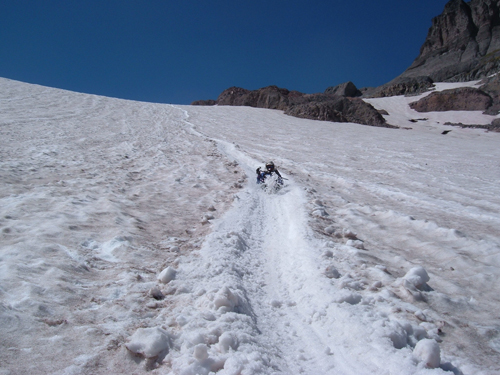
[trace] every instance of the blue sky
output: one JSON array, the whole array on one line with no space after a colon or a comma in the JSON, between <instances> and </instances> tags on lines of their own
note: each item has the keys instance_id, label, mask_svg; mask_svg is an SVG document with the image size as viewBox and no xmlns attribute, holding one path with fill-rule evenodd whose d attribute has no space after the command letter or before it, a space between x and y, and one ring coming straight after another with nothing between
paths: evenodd
<instances>
[{"instance_id":1,"label":"blue sky","mask_svg":"<svg viewBox=\"0 0 500 375\"><path fill-rule=\"evenodd\" d=\"M307 93L323 92L327 87L351 80L359 87L382 85L403 72L417 56L434 17L442 13L447 0L388 0L368 1L306 0L302 1L266 0L239 1L139 0L10 0L0 1L0 77L80 92L144 101L179 104L188 104L197 99L215 99L226 88L236 86L252 89L273 85Z\"/></svg>"}]
</instances>

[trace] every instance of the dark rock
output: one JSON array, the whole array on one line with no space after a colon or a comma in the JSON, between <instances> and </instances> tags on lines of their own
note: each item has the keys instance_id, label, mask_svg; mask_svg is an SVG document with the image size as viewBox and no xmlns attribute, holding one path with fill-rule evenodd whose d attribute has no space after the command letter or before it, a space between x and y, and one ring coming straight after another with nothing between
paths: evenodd
<instances>
[{"instance_id":1,"label":"dark rock","mask_svg":"<svg viewBox=\"0 0 500 375\"><path fill-rule=\"evenodd\" d=\"M225 90L221 93L216 101L218 105L229 105L240 106L249 105L247 100L249 95L251 91L249 90L237 87L232 87Z\"/></svg>"},{"instance_id":2,"label":"dark rock","mask_svg":"<svg viewBox=\"0 0 500 375\"><path fill-rule=\"evenodd\" d=\"M290 91L286 89L279 88L276 86L269 86L267 87L252 91L235 87L230 88L222 92L217 99L217 104L220 105L248 106L261 108L276 109L284 110L288 106L289 98L304 95L295 91Z\"/></svg>"},{"instance_id":3,"label":"dark rock","mask_svg":"<svg viewBox=\"0 0 500 375\"><path fill-rule=\"evenodd\" d=\"M362 95L361 91L357 89L357 87L350 81L349 81L342 84L332 87L328 87L325 91L324 93L330 95L337 95L347 97L357 97Z\"/></svg>"},{"instance_id":4,"label":"dark rock","mask_svg":"<svg viewBox=\"0 0 500 375\"><path fill-rule=\"evenodd\" d=\"M448 122L444 123L444 125L457 126L455 127L467 128L484 129L488 131L499 132L500 132L500 119L495 119L491 124L487 125L472 124L454 123Z\"/></svg>"},{"instance_id":5,"label":"dark rock","mask_svg":"<svg viewBox=\"0 0 500 375\"><path fill-rule=\"evenodd\" d=\"M368 97L366 98L372 97L372 94L378 89L375 87L362 87L364 88L359 89L363 97Z\"/></svg>"},{"instance_id":6,"label":"dark rock","mask_svg":"<svg viewBox=\"0 0 500 375\"><path fill-rule=\"evenodd\" d=\"M428 91L434 86L434 82L430 77L426 76L420 77L399 77L388 83L378 88L373 92L371 93L371 97L385 97L403 95L417 95L422 93Z\"/></svg>"},{"instance_id":7,"label":"dark rock","mask_svg":"<svg viewBox=\"0 0 500 375\"><path fill-rule=\"evenodd\" d=\"M318 101L313 99L306 103L300 103L292 105L284 112L289 115L297 117L326 121L341 122L350 122L367 125L386 127L394 127L387 124L382 115L371 105L358 98L349 98L338 96L333 96L330 98L325 98L317 97Z\"/></svg>"},{"instance_id":8,"label":"dark rock","mask_svg":"<svg viewBox=\"0 0 500 375\"><path fill-rule=\"evenodd\" d=\"M496 75L488 78L482 81L483 85L479 88L488 94L492 98L493 102L491 106L486 110L485 114L492 115L497 115L500 111L500 75Z\"/></svg>"},{"instance_id":9,"label":"dark rock","mask_svg":"<svg viewBox=\"0 0 500 375\"><path fill-rule=\"evenodd\" d=\"M216 101L211 99L209 100L198 100L191 103L191 105L206 106L212 106L216 105Z\"/></svg>"},{"instance_id":10,"label":"dark rock","mask_svg":"<svg viewBox=\"0 0 500 375\"><path fill-rule=\"evenodd\" d=\"M492 98L484 92L478 89L470 87L464 87L438 92L434 92L418 101L410 103L411 108L419 112L449 111L454 110L466 110L471 111L478 110L485 111L492 103Z\"/></svg>"},{"instance_id":11,"label":"dark rock","mask_svg":"<svg viewBox=\"0 0 500 375\"><path fill-rule=\"evenodd\" d=\"M400 77L430 76L434 82L448 82L468 81L483 78L499 71L500 67L500 0L473 0L466 4L463 0L451 0L446 5L442 14L434 18L426 39L420 50L420 54L406 71Z\"/></svg>"},{"instance_id":12,"label":"dark rock","mask_svg":"<svg viewBox=\"0 0 500 375\"><path fill-rule=\"evenodd\" d=\"M488 128L488 130L496 132L500 132L500 119L495 119Z\"/></svg>"}]
</instances>

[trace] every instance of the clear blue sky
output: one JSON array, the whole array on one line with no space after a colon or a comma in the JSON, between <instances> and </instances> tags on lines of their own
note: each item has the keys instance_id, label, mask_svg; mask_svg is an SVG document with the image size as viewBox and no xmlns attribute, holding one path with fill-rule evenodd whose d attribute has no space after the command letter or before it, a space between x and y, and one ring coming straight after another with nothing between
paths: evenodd
<instances>
[{"instance_id":1,"label":"clear blue sky","mask_svg":"<svg viewBox=\"0 0 500 375\"><path fill-rule=\"evenodd\" d=\"M351 80L359 87L382 85L403 72L417 56L434 17L442 13L447 0L300 0L202 1L174 0L2 0L0 4L0 77L80 92L144 101L180 104L188 104L197 99L215 99L226 88L236 86L252 89L273 85L307 93L323 92L326 88Z\"/></svg>"}]
</instances>

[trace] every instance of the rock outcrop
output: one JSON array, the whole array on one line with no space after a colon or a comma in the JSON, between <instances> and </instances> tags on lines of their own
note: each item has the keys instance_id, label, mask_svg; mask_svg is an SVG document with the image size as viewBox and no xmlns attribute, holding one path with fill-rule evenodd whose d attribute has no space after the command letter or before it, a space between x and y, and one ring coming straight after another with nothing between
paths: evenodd
<instances>
[{"instance_id":1,"label":"rock outcrop","mask_svg":"<svg viewBox=\"0 0 500 375\"><path fill-rule=\"evenodd\" d=\"M347 96L360 93L354 85L349 82L331 89L336 94L304 94L297 91L292 91L274 86L270 86L251 91L244 88L232 87L223 91L216 101L196 101L191 105L213 105L248 106L252 107L282 110L287 114L296 117L335 122L350 122L374 126L389 127L384 118L374 107L358 98L352 98Z\"/></svg>"},{"instance_id":2,"label":"rock outcrop","mask_svg":"<svg viewBox=\"0 0 500 375\"><path fill-rule=\"evenodd\" d=\"M485 78L500 71L500 0L472 0L467 3L462 0L450 0L445 6L443 13L432 20L432 24L418 56L407 70L388 83L368 92L363 92L363 97L382 97L400 95L415 95L427 91L433 86L433 82L463 82Z\"/></svg>"},{"instance_id":3,"label":"rock outcrop","mask_svg":"<svg viewBox=\"0 0 500 375\"><path fill-rule=\"evenodd\" d=\"M487 110L484 114L493 115L497 115L500 111L500 75L495 75L495 76L487 78L482 81L482 86L480 86L480 89L488 94L492 99L492 104Z\"/></svg>"},{"instance_id":4,"label":"rock outcrop","mask_svg":"<svg viewBox=\"0 0 500 375\"><path fill-rule=\"evenodd\" d=\"M359 90L357 88L351 81L349 81L342 84L333 87L329 87L325 90L325 94L333 95L337 95L347 97L357 97L362 95L362 92Z\"/></svg>"},{"instance_id":5,"label":"rock outcrop","mask_svg":"<svg viewBox=\"0 0 500 375\"><path fill-rule=\"evenodd\" d=\"M325 95L318 94L307 96L293 103L285 110L285 114L297 117L326 121L339 122L350 122L373 126L386 127L395 127L386 123L384 117L372 106L359 98L353 98L336 95Z\"/></svg>"},{"instance_id":6,"label":"rock outcrop","mask_svg":"<svg viewBox=\"0 0 500 375\"><path fill-rule=\"evenodd\" d=\"M370 97L385 97L403 95L417 95L423 93L427 91L434 86L434 82L431 78L427 76L421 77L399 77L385 85L379 87L370 93Z\"/></svg>"},{"instance_id":7,"label":"rock outcrop","mask_svg":"<svg viewBox=\"0 0 500 375\"><path fill-rule=\"evenodd\" d=\"M470 111L486 111L493 103L492 98L486 93L479 89L470 87L461 88L446 90L438 92L434 92L423 98L415 102L410 103L411 108L419 112L451 111L453 110L457 111L461 110Z\"/></svg>"},{"instance_id":8,"label":"rock outcrop","mask_svg":"<svg viewBox=\"0 0 500 375\"><path fill-rule=\"evenodd\" d=\"M469 81L483 78L499 71L500 65L500 0L473 0L467 3L462 0L451 0L446 5L442 14L434 18L426 39L420 50L420 54L406 71L399 77L412 77L427 76L436 82L446 82Z\"/></svg>"}]
</instances>

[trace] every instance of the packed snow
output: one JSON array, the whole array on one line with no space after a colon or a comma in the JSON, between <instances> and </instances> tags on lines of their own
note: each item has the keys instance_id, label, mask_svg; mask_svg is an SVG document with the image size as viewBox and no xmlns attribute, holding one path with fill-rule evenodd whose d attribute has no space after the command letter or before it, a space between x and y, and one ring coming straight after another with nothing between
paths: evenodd
<instances>
[{"instance_id":1,"label":"packed snow","mask_svg":"<svg viewBox=\"0 0 500 375\"><path fill-rule=\"evenodd\" d=\"M500 134L479 129L452 127L443 123L488 124L495 118L476 112L416 113L407 105L420 97L367 99L375 108L387 111L386 120L401 129L378 128L354 124L323 122L289 117L278 111L245 107L199 107L135 102L70 92L0 79L0 374L270 374L500 374L500 285ZM262 190L256 183L255 168L272 159L286 180L285 187L277 192ZM438 84L438 91L458 84Z\"/></svg>"}]
</instances>

